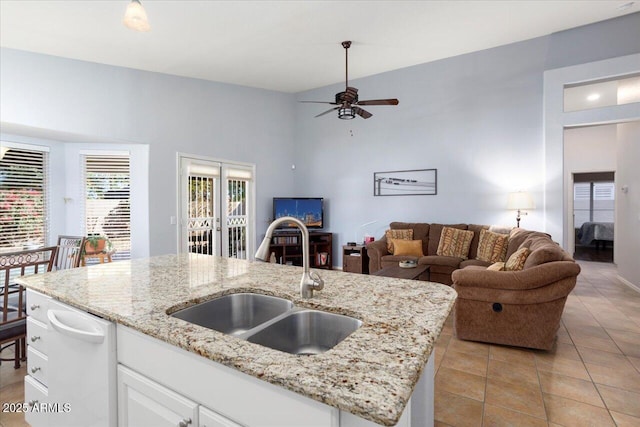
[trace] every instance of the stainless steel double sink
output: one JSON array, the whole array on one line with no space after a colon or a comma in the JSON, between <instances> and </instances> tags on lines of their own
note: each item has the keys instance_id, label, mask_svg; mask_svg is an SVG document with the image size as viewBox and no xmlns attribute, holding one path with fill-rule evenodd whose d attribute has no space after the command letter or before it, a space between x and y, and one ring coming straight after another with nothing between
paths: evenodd
<instances>
[{"instance_id":1,"label":"stainless steel double sink","mask_svg":"<svg viewBox=\"0 0 640 427\"><path fill-rule=\"evenodd\" d=\"M219 297L175 312L169 315L183 320L277 350L298 355L311 355L323 353L337 345L362 325L360 320L347 316L294 306L291 301L277 297L251 293L237 293Z\"/></svg>"}]
</instances>

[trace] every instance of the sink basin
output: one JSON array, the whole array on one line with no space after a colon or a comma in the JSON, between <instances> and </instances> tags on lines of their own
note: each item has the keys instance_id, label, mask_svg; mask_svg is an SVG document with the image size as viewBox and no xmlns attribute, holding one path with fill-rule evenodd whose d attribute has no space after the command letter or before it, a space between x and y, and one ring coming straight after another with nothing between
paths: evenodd
<instances>
[{"instance_id":1,"label":"sink basin","mask_svg":"<svg viewBox=\"0 0 640 427\"><path fill-rule=\"evenodd\" d=\"M292 354L309 355L322 353L332 348L360 327L362 323L360 320L346 316L312 310L301 309L290 314L249 336L247 341Z\"/></svg>"},{"instance_id":2,"label":"sink basin","mask_svg":"<svg viewBox=\"0 0 640 427\"><path fill-rule=\"evenodd\" d=\"M224 296L175 312L171 316L208 328L231 335L239 335L268 321L288 311L293 307L293 303L285 299L265 295L249 293L238 293Z\"/></svg>"}]
</instances>

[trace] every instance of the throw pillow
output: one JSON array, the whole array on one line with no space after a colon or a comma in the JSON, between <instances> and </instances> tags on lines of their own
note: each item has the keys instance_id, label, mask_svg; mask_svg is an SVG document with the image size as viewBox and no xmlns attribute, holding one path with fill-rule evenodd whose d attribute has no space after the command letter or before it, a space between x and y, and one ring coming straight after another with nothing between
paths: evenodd
<instances>
[{"instance_id":1,"label":"throw pillow","mask_svg":"<svg viewBox=\"0 0 640 427\"><path fill-rule=\"evenodd\" d=\"M472 231L464 230L448 227L443 227L438 247L436 254L440 256L445 256L456 257L464 259L468 259L469 251L474 232Z\"/></svg>"},{"instance_id":2,"label":"throw pillow","mask_svg":"<svg viewBox=\"0 0 640 427\"><path fill-rule=\"evenodd\" d=\"M410 240L392 239L394 247L394 256L401 256L403 255L408 256L423 257L422 244L422 240Z\"/></svg>"},{"instance_id":3,"label":"throw pillow","mask_svg":"<svg viewBox=\"0 0 640 427\"><path fill-rule=\"evenodd\" d=\"M496 262L487 267L487 270L498 271L504 271L505 267L505 262Z\"/></svg>"},{"instance_id":4,"label":"throw pillow","mask_svg":"<svg viewBox=\"0 0 640 427\"><path fill-rule=\"evenodd\" d=\"M531 251L528 247L524 247L519 249L511 255L505 264L505 270L510 271L515 271L522 270L524 266L526 260Z\"/></svg>"},{"instance_id":5,"label":"throw pillow","mask_svg":"<svg viewBox=\"0 0 640 427\"><path fill-rule=\"evenodd\" d=\"M390 254L394 254L394 250L393 239L408 240L413 240L413 229L388 229L385 233L386 238L387 242L387 249Z\"/></svg>"},{"instance_id":6,"label":"throw pillow","mask_svg":"<svg viewBox=\"0 0 640 427\"><path fill-rule=\"evenodd\" d=\"M484 229L480 231L479 244L476 259L483 261L492 263L500 261L505 261L508 244L508 235L496 233Z\"/></svg>"}]
</instances>

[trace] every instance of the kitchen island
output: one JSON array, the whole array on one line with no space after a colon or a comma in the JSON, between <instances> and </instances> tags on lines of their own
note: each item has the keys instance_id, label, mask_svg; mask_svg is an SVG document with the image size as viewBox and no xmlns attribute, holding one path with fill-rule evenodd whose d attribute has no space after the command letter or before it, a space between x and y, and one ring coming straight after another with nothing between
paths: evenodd
<instances>
[{"instance_id":1,"label":"kitchen island","mask_svg":"<svg viewBox=\"0 0 640 427\"><path fill-rule=\"evenodd\" d=\"M32 290L117 324L118 361L136 359L136 352L127 344L136 341L141 349L155 347L160 351L163 346L187 352L194 362L204 358L209 365L240 372L261 383L266 383L347 413L348 417L333 415L330 425L339 425L352 414L380 425L394 425L399 421L433 351L435 342L455 301L455 290L440 284L329 271L321 271L326 286L311 299L301 299L298 290L301 268L192 254L162 256L100 265L26 277L19 281ZM224 295L240 292L257 293L285 298L297 306L350 316L362 321L362 326L329 351L318 355L300 356L277 351L169 316L177 310ZM198 377L187 380L197 384ZM433 385L433 377L425 380Z\"/></svg>"}]
</instances>

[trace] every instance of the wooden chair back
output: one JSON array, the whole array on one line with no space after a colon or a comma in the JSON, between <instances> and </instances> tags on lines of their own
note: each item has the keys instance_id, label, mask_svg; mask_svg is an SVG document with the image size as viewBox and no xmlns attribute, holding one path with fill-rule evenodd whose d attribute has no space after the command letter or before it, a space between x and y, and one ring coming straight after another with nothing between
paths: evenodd
<instances>
[{"instance_id":1,"label":"wooden chair back","mask_svg":"<svg viewBox=\"0 0 640 427\"><path fill-rule=\"evenodd\" d=\"M61 270L80 267L82 255L82 251L85 245L85 236L73 236L59 235L57 245L57 250L54 263L54 270Z\"/></svg>"},{"instance_id":2,"label":"wooden chair back","mask_svg":"<svg viewBox=\"0 0 640 427\"><path fill-rule=\"evenodd\" d=\"M52 271L57 250L56 246L38 249L7 253L0 253L0 302L1 306L0 319L0 352L6 347L1 345L10 342L15 344L14 358L1 360L14 360L14 365L16 369L20 367L20 359L25 357L26 317L26 295L25 288L15 282L16 277Z\"/></svg>"}]
</instances>

